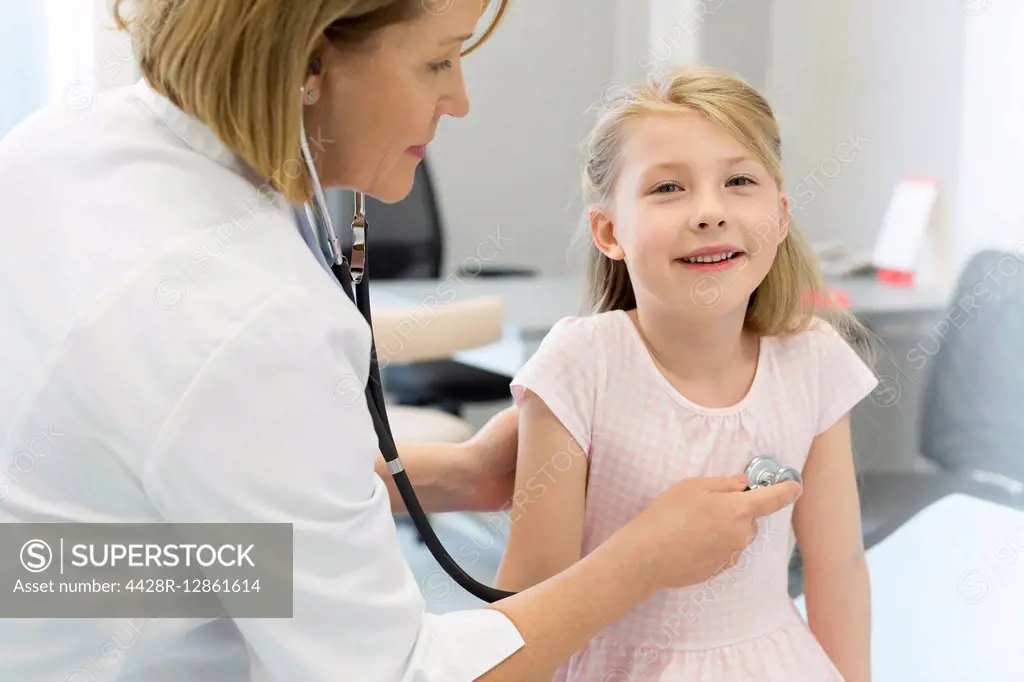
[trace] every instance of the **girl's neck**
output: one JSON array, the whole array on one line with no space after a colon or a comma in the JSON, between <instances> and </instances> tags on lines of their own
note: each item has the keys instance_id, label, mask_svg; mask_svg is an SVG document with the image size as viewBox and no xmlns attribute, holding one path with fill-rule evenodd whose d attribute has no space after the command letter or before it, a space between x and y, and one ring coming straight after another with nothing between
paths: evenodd
<instances>
[{"instance_id":1,"label":"girl's neck","mask_svg":"<svg viewBox=\"0 0 1024 682\"><path fill-rule=\"evenodd\" d=\"M649 306L639 305L633 313L634 319L649 350L663 370L673 377L685 381L713 380L735 375L737 369L751 362L756 363L759 345L756 335L744 331L745 310L741 309L723 316L704 319L689 319Z\"/></svg>"}]
</instances>

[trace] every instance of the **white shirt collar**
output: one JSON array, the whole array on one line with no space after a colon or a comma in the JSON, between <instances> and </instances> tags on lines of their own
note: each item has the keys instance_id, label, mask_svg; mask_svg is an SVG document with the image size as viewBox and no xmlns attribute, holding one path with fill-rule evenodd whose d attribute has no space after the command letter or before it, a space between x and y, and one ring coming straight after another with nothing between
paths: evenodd
<instances>
[{"instance_id":1,"label":"white shirt collar","mask_svg":"<svg viewBox=\"0 0 1024 682\"><path fill-rule=\"evenodd\" d=\"M138 97L150 110L187 144L197 152L244 177L257 187L265 187L276 205L283 211L291 211L290 205L283 195L270 182L263 178L244 160L223 143L209 126L184 112L167 98L159 93L143 78L133 86Z\"/></svg>"},{"instance_id":2,"label":"white shirt collar","mask_svg":"<svg viewBox=\"0 0 1024 682\"><path fill-rule=\"evenodd\" d=\"M219 164L227 167L251 179L256 176L247 163L226 146L206 124L188 115L174 104L170 100L153 89L145 79L140 79L134 87L138 96L143 103L174 132L193 149Z\"/></svg>"}]
</instances>

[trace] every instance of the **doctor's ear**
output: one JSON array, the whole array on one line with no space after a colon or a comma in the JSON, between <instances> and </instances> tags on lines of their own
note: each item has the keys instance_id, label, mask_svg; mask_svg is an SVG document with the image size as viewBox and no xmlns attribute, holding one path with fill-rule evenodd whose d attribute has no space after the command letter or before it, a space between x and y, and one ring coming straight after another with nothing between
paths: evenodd
<instances>
[{"instance_id":1,"label":"doctor's ear","mask_svg":"<svg viewBox=\"0 0 1024 682\"><path fill-rule=\"evenodd\" d=\"M316 103L319 100L323 70L323 64L320 56L314 55L310 60L307 71L307 77L304 86L304 104L309 105Z\"/></svg>"},{"instance_id":2,"label":"doctor's ear","mask_svg":"<svg viewBox=\"0 0 1024 682\"><path fill-rule=\"evenodd\" d=\"M588 214L590 230L595 246L606 256L613 260L621 260L625 259L625 254L618 242L615 233L614 224L606 212L597 208L592 208Z\"/></svg>"}]
</instances>

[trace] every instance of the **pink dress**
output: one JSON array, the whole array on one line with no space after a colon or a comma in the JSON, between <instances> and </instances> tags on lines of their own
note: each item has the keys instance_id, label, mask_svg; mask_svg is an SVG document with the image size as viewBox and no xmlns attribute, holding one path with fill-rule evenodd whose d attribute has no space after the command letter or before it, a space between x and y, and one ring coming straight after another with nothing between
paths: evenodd
<instances>
[{"instance_id":1,"label":"pink dress","mask_svg":"<svg viewBox=\"0 0 1024 682\"><path fill-rule=\"evenodd\" d=\"M754 456L768 453L785 466L802 469L813 438L832 425L875 388L876 378L851 348L829 325L789 338L763 338L754 381L747 395L736 406L712 410L694 404L678 392L655 366L626 312L620 310L591 316L566 318L554 327L535 354L513 380L512 389L517 402L527 388L540 396L590 457L583 548L586 555L637 514L671 483L688 476L717 476L739 474ZM791 507L761 520L761 531L734 567L703 584L660 592L603 631L558 671L558 682L835 682L843 680L796 610L787 592Z\"/></svg>"}]
</instances>

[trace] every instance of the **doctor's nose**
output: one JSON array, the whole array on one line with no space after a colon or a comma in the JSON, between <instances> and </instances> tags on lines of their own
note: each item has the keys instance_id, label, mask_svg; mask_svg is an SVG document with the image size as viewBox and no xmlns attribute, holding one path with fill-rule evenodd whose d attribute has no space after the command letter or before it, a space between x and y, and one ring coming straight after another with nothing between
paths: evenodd
<instances>
[{"instance_id":1,"label":"doctor's nose","mask_svg":"<svg viewBox=\"0 0 1024 682\"><path fill-rule=\"evenodd\" d=\"M462 118L468 115L470 107L469 99L464 90L451 100L450 108L448 113L455 118Z\"/></svg>"},{"instance_id":2,"label":"doctor's nose","mask_svg":"<svg viewBox=\"0 0 1024 682\"><path fill-rule=\"evenodd\" d=\"M444 98L440 103L439 111L440 116L447 115L457 118L462 118L468 115L470 107L469 98L463 81L460 79L457 87L452 89Z\"/></svg>"}]
</instances>

